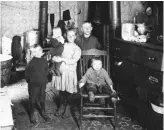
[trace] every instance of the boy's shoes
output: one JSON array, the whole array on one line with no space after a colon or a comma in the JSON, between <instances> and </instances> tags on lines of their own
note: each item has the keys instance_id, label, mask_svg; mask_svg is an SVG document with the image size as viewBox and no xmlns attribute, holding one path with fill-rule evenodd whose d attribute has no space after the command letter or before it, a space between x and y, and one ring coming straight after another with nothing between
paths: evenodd
<instances>
[{"instance_id":1,"label":"boy's shoes","mask_svg":"<svg viewBox=\"0 0 164 130\"><path fill-rule=\"evenodd\" d=\"M70 109L69 105L66 105L65 110L62 116L63 119L69 118L70 116Z\"/></svg>"},{"instance_id":2,"label":"boy's shoes","mask_svg":"<svg viewBox=\"0 0 164 130\"><path fill-rule=\"evenodd\" d=\"M60 116L64 113L64 105L62 103L55 114L55 116L59 117Z\"/></svg>"},{"instance_id":3,"label":"boy's shoes","mask_svg":"<svg viewBox=\"0 0 164 130\"><path fill-rule=\"evenodd\" d=\"M36 124L37 123L34 111L35 111L35 103L30 103L30 121L32 124Z\"/></svg>"},{"instance_id":4,"label":"boy's shoes","mask_svg":"<svg viewBox=\"0 0 164 130\"><path fill-rule=\"evenodd\" d=\"M41 115L46 122L50 122L51 121L50 116L49 118L45 111L41 111Z\"/></svg>"},{"instance_id":5,"label":"boy's shoes","mask_svg":"<svg viewBox=\"0 0 164 130\"><path fill-rule=\"evenodd\" d=\"M50 122L51 121L50 116L49 118L45 111L45 102L40 102L41 110L41 115L46 122Z\"/></svg>"},{"instance_id":6,"label":"boy's shoes","mask_svg":"<svg viewBox=\"0 0 164 130\"><path fill-rule=\"evenodd\" d=\"M36 118L34 113L30 115L30 121L32 124L36 124L37 123Z\"/></svg>"},{"instance_id":7,"label":"boy's shoes","mask_svg":"<svg viewBox=\"0 0 164 130\"><path fill-rule=\"evenodd\" d=\"M93 103L95 99L94 93L91 91L89 93L89 98L90 102L92 102Z\"/></svg>"}]
</instances>

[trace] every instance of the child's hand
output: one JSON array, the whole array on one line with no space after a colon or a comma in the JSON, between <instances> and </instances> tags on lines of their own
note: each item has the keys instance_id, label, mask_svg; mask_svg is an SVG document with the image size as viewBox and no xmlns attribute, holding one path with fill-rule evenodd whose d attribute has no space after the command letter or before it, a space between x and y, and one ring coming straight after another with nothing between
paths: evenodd
<instances>
[{"instance_id":1,"label":"child's hand","mask_svg":"<svg viewBox=\"0 0 164 130\"><path fill-rule=\"evenodd\" d=\"M117 92L113 89L113 85L110 85L111 90L114 94L115 93Z\"/></svg>"},{"instance_id":2,"label":"child's hand","mask_svg":"<svg viewBox=\"0 0 164 130\"><path fill-rule=\"evenodd\" d=\"M115 93L117 92L113 89L111 89L113 93Z\"/></svg>"},{"instance_id":3,"label":"child's hand","mask_svg":"<svg viewBox=\"0 0 164 130\"><path fill-rule=\"evenodd\" d=\"M55 55L53 58L52 56L52 61L56 62L57 57Z\"/></svg>"},{"instance_id":4,"label":"child's hand","mask_svg":"<svg viewBox=\"0 0 164 130\"><path fill-rule=\"evenodd\" d=\"M56 62L60 62L63 61L63 58L62 58L58 56L55 56L51 59Z\"/></svg>"},{"instance_id":5,"label":"child's hand","mask_svg":"<svg viewBox=\"0 0 164 130\"><path fill-rule=\"evenodd\" d=\"M79 83L79 88L82 88L85 84L86 83Z\"/></svg>"},{"instance_id":6,"label":"child's hand","mask_svg":"<svg viewBox=\"0 0 164 130\"><path fill-rule=\"evenodd\" d=\"M57 57L56 63L57 62L62 62L64 58L60 57Z\"/></svg>"},{"instance_id":7,"label":"child's hand","mask_svg":"<svg viewBox=\"0 0 164 130\"><path fill-rule=\"evenodd\" d=\"M60 41L63 45L64 44L64 40L63 36L61 36L57 39L59 43Z\"/></svg>"}]
</instances>

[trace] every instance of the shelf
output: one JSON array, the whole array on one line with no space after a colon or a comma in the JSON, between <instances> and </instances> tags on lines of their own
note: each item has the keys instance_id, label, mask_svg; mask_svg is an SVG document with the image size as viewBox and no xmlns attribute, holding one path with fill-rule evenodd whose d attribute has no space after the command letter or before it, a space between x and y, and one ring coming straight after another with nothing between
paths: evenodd
<instances>
[{"instance_id":1,"label":"shelf","mask_svg":"<svg viewBox=\"0 0 164 130\"><path fill-rule=\"evenodd\" d=\"M115 38L117 37L113 38L115 40L129 44L134 44L132 45L140 46L151 49L163 52L163 46L162 45L160 46L155 44L149 43L151 42L147 43L142 43L130 41L126 41L120 38Z\"/></svg>"}]
</instances>

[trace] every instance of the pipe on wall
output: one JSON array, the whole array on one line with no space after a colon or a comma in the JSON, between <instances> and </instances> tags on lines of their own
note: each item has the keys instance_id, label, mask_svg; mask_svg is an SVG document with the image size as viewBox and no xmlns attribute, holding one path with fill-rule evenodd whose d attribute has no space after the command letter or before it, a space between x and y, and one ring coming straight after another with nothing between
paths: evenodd
<instances>
[{"instance_id":1,"label":"pipe on wall","mask_svg":"<svg viewBox=\"0 0 164 130\"><path fill-rule=\"evenodd\" d=\"M2 34L1 32L0 39L0 55L2 52ZM2 19L2 15L0 15L0 30L2 30L2 25L1 21ZM1 3L0 6L0 10L2 10L1 7Z\"/></svg>"},{"instance_id":2,"label":"pipe on wall","mask_svg":"<svg viewBox=\"0 0 164 130\"><path fill-rule=\"evenodd\" d=\"M112 30L112 37L121 37L121 10L120 12L121 8L120 5L120 1L110 1L109 4L109 16L110 26Z\"/></svg>"},{"instance_id":3,"label":"pipe on wall","mask_svg":"<svg viewBox=\"0 0 164 130\"><path fill-rule=\"evenodd\" d=\"M43 48L44 47L44 43L46 36L47 38L48 26L47 28L48 24L48 1L40 1L40 5L39 18L39 28L40 34L40 38L39 42L40 40L40 44Z\"/></svg>"}]
</instances>

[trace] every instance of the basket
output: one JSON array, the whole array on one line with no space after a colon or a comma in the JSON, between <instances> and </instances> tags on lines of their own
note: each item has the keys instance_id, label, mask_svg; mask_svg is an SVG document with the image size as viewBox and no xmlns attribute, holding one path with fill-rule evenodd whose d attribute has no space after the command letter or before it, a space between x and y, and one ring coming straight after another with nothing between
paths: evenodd
<instances>
[{"instance_id":1,"label":"basket","mask_svg":"<svg viewBox=\"0 0 164 130\"><path fill-rule=\"evenodd\" d=\"M11 74L12 60L12 56L3 54L0 54L0 58L1 72L1 87L2 87L7 84L9 83Z\"/></svg>"}]
</instances>

